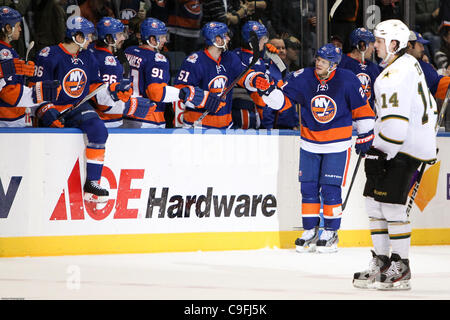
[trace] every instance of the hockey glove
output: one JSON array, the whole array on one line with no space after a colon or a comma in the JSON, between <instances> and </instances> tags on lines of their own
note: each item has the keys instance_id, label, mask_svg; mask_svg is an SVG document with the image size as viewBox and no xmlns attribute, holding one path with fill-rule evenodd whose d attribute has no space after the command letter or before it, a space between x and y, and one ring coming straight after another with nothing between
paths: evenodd
<instances>
[{"instance_id":1,"label":"hockey glove","mask_svg":"<svg viewBox=\"0 0 450 320\"><path fill-rule=\"evenodd\" d=\"M60 112L57 110L53 104L45 104L38 108L39 109L35 112L39 120L41 125L47 127L55 127L62 128L64 127L63 120L58 120L59 115L60 117Z\"/></svg>"},{"instance_id":2,"label":"hockey glove","mask_svg":"<svg viewBox=\"0 0 450 320\"><path fill-rule=\"evenodd\" d=\"M269 43L266 43L265 45L267 50L272 53L278 54L279 52L279 50L273 45Z\"/></svg>"},{"instance_id":3,"label":"hockey glove","mask_svg":"<svg viewBox=\"0 0 450 320\"><path fill-rule=\"evenodd\" d=\"M15 60L14 58L14 63L16 70L16 74L19 75L23 75L29 77L33 76L35 71L35 63L32 61L24 62L26 61L22 60L16 58Z\"/></svg>"},{"instance_id":4,"label":"hockey glove","mask_svg":"<svg viewBox=\"0 0 450 320\"><path fill-rule=\"evenodd\" d=\"M216 94L211 92L207 92L208 95L204 104L205 109L209 111L209 113L213 114L218 112L219 111L226 105L226 101Z\"/></svg>"},{"instance_id":5,"label":"hockey glove","mask_svg":"<svg viewBox=\"0 0 450 320\"><path fill-rule=\"evenodd\" d=\"M387 161L386 158L387 158L387 154L378 149L372 147L366 152L365 157L365 171L367 176L371 176L378 177L384 175Z\"/></svg>"},{"instance_id":6,"label":"hockey glove","mask_svg":"<svg viewBox=\"0 0 450 320\"><path fill-rule=\"evenodd\" d=\"M36 83L33 87L32 95L33 103L38 104L45 102L45 101L50 102L55 102L58 98L61 90L61 86L59 80L47 80L41 81Z\"/></svg>"},{"instance_id":7,"label":"hockey glove","mask_svg":"<svg viewBox=\"0 0 450 320\"><path fill-rule=\"evenodd\" d=\"M120 100L124 102L128 102L133 92L132 82L129 81L131 80L124 79L123 81L110 84L110 85L108 89L110 93L111 97L114 101L118 101Z\"/></svg>"},{"instance_id":8,"label":"hockey glove","mask_svg":"<svg viewBox=\"0 0 450 320\"><path fill-rule=\"evenodd\" d=\"M188 86L187 86L180 89L179 98L183 103L190 102L193 106L203 108L206 101L205 97L207 98L209 93L198 87Z\"/></svg>"},{"instance_id":9,"label":"hockey glove","mask_svg":"<svg viewBox=\"0 0 450 320\"><path fill-rule=\"evenodd\" d=\"M357 140L356 138L355 150L357 154L361 154L364 155L369 149L372 145L374 138L374 132L375 131L371 130L369 132L362 134L358 135Z\"/></svg>"},{"instance_id":10,"label":"hockey glove","mask_svg":"<svg viewBox=\"0 0 450 320\"><path fill-rule=\"evenodd\" d=\"M156 103L153 102L148 99L139 97L137 98L130 98L129 101L125 103L125 106L123 115L127 117L141 119L145 119L149 113L150 113L154 112L157 106Z\"/></svg>"},{"instance_id":11,"label":"hockey glove","mask_svg":"<svg viewBox=\"0 0 450 320\"><path fill-rule=\"evenodd\" d=\"M257 89L259 95L268 95L277 87L272 83L270 81L270 80L267 75L259 72L257 72L250 81L252 87L256 89Z\"/></svg>"}]
</instances>

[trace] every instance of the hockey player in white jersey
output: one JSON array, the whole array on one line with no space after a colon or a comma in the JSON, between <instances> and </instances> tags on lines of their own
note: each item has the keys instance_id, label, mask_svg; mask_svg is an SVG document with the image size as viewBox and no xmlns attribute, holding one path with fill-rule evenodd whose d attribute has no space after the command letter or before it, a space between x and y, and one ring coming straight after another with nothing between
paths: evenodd
<instances>
[{"instance_id":1,"label":"hockey player in white jersey","mask_svg":"<svg viewBox=\"0 0 450 320\"><path fill-rule=\"evenodd\" d=\"M353 285L359 288L374 288L382 290L410 290L411 271L409 264L409 255L411 227L406 211L406 204L411 183L416 170L422 162L433 162L436 158L436 145L435 126L437 118L437 110L436 103L428 88L424 74L417 60L406 52L410 32L407 26L399 20L387 20L378 24L374 31L376 52L384 69L376 79L374 89L377 118L374 130L375 137L372 147L366 154L365 164L366 182L364 191L373 247L371 265L368 270L354 274Z\"/></svg>"}]
</instances>

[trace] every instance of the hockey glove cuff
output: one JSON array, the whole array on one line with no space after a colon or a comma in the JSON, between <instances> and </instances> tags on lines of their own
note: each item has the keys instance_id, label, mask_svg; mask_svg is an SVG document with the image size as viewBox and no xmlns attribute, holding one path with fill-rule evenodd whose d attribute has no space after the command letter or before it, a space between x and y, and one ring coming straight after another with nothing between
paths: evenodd
<instances>
[{"instance_id":1,"label":"hockey glove cuff","mask_svg":"<svg viewBox=\"0 0 450 320\"><path fill-rule=\"evenodd\" d=\"M372 145L374 138L374 132L375 131L371 130L369 132L362 134L358 135L357 140L356 138L355 150L357 154L361 154L363 155L369 150Z\"/></svg>"},{"instance_id":2,"label":"hockey glove cuff","mask_svg":"<svg viewBox=\"0 0 450 320\"><path fill-rule=\"evenodd\" d=\"M123 115L130 118L145 119L146 119L147 115L155 111L156 107L157 107L156 103L153 102L148 99L139 97L137 98L130 98L128 102L125 103L125 106Z\"/></svg>"},{"instance_id":3,"label":"hockey glove cuff","mask_svg":"<svg viewBox=\"0 0 450 320\"><path fill-rule=\"evenodd\" d=\"M61 86L59 80L47 80L41 81L36 83L33 87L32 95L33 103L38 104L45 102L53 102L57 101L61 90Z\"/></svg>"}]
</instances>

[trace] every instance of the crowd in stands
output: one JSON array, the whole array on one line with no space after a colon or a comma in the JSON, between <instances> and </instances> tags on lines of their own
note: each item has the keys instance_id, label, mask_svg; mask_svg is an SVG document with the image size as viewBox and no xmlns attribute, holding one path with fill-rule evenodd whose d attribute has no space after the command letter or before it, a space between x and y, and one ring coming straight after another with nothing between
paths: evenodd
<instances>
[{"instance_id":1,"label":"crowd in stands","mask_svg":"<svg viewBox=\"0 0 450 320\"><path fill-rule=\"evenodd\" d=\"M316 47L317 2L317 0L134 0L7 0L0 2L0 6L8 6L19 11L24 18L21 38L11 44L20 56L24 57L30 42L34 40L35 44L30 54L31 60L43 48L60 43L64 40L66 19L73 15L79 15L96 24L103 16L114 17L121 20L125 26L128 37L122 49L142 43L139 36L140 25L146 18L153 17L165 23L168 29L169 38L161 53L179 53L168 55L174 75L184 58L193 52L201 49L205 44L201 34L201 29L207 22L214 21L225 23L230 31L231 44L229 49L238 48L242 45L241 32L242 26L249 21L259 21L267 28L269 40L286 66L285 74L306 67L313 66ZM429 41L425 46L425 55L423 59L433 65L440 75L450 76L450 1L440 0L415 0L415 25L409 28L420 33L423 38ZM338 1L328 0L329 17L329 41L342 48L345 54L351 51L349 36L353 30L363 26L363 0ZM376 0L382 20L396 18L403 20L405 0Z\"/></svg>"}]
</instances>

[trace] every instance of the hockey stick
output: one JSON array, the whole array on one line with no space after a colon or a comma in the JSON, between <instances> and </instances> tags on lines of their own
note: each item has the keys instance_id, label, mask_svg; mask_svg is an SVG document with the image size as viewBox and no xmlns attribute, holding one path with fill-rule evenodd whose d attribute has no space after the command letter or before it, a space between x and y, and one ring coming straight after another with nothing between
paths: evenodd
<instances>
[{"instance_id":1,"label":"hockey stick","mask_svg":"<svg viewBox=\"0 0 450 320\"><path fill-rule=\"evenodd\" d=\"M408 218L415 199L417 195L421 180L423 175L425 171L425 168L427 164L433 164L435 163L426 162L422 162L416 181L414 185L413 191L409 200L406 211ZM446 95L439 114L436 123L435 128L436 136L438 132L444 118L445 114L448 104L450 96L450 85L447 90Z\"/></svg>"},{"instance_id":2,"label":"hockey stick","mask_svg":"<svg viewBox=\"0 0 450 320\"><path fill-rule=\"evenodd\" d=\"M76 109L80 106L85 103L93 97L100 91L107 87L107 85L108 84L104 83L96 89L88 94L80 101L76 104L69 108L65 110L58 116L57 120L60 120L66 115L70 112Z\"/></svg>"},{"instance_id":3,"label":"hockey stick","mask_svg":"<svg viewBox=\"0 0 450 320\"><path fill-rule=\"evenodd\" d=\"M32 49L34 46L35 42L33 41L32 40L29 44L29 45L26 52L25 61L28 62L28 60L29 54Z\"/></svg>"},{"instance_id":4,"label":"hockey stick","mask_svg":"<svg viewBox=\"0 0 450 320\"><path fill-rule=\"evenodd\" d=\"M220 95L221 99L225 100L226 96L236 85L241 79L253 66L258 60L260 56L259 47L259 41L257 36L255 32L254 31L250 31L250 40L251 46L253 50L253 54L252 59L250 63L245 70L240 73L235 79ZM207 109L193 124L192 127L195 127L199 125L205 117L210 113Z\"/></svg>"},{"instance_id":5,"label":"hockey stick","mask_svg":"<svg viewBox=\"0 0 450 320\"><path fill-rule=\"evenodd\" d=\"M350 193L351 190L357 174L362 158L363 158L362 153L360 153L354 170L349 188L347 192L345 200L343 204L342 205L342 210L344 210L346 206Z\"/></svg>"}]
</instances>

